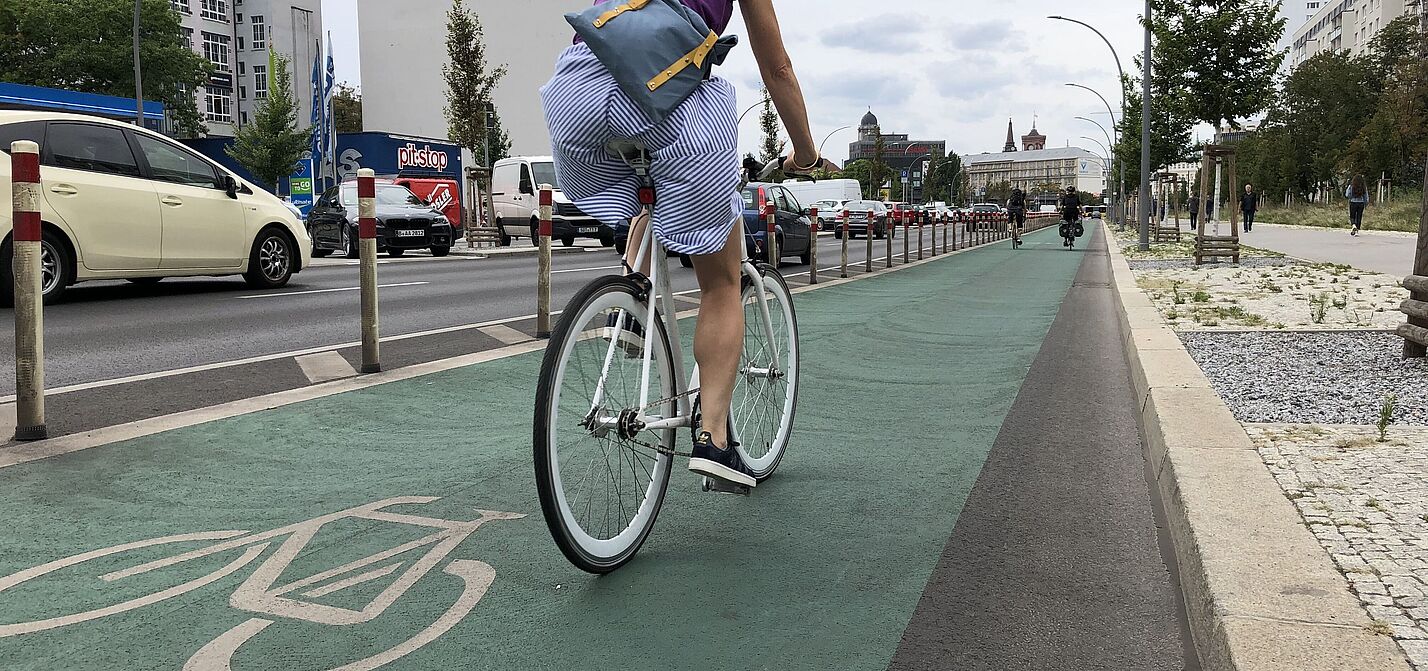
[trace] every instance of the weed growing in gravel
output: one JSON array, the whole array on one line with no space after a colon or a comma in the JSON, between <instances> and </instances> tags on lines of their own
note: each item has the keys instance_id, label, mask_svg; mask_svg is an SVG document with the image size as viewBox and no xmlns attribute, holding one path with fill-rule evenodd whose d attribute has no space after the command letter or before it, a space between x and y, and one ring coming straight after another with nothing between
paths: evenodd
<instances>
[{"instance_id":1,"label":"weed growing in gravel","mask_svg":"<svg viewBox=\"0 0 1428 671\"><path fill-rule=\"evenodd\" d=\"M1186 303L1186 301L1179 290L1183 283L1184 282L1176 281L1172 284L1173 298L1174 305L1182 305Z\"/></svg>"},{"instance_id":2,"label":"weed growing in gravel","mask_svg":"<svg viewBox=\"0 0 1428 671\"><path fill-rule=\"evenodd\" d=\"M1281 293L1285 290L1271 280L1266 279L1263 284L1263 288L1272 293Z\"/></svg>"},{"instance_id":3,"label":"weed growing in gravel","mask_svg":"<svg viewBox=\"0 0 1428 671\"><path fill-rule=\"evenodd\" d=\"M1175 321L1179 319L1181 315L1177 310L1172 309L1167 311L1165 315L1168 321Z\"/></svg>"},{"instance_id":4,"label":"weed growing in gravel","mask_svg":"<svg viewBox=\"0 0 1428 671\"><path fill-rule=\"evenodd\" d=\"M1396 394L1391 393L1384 398L1380 409L1377 427L1379 436L1378 442L1382 443L1388 441L1387 435L1388 429L1392 422L1396 411L1397 401Z\"/></svg>"},{"instance_id":5,"label":"weed growing in gravel","mask_svg":"<svg viewBox=\"0 0 1428 671\"><path fill-rule=\"evenodd\" d=\"M1367 627L1368 631L1376 635L1387 636L1392 636L1394 631L1391 625L1383 621L1376 621L1371 624Z\"/></svg>"},{"instance_id":6,"label":"weed growing in gravel","mask_svg":"<svg viewBox=\"0 0 1428 671\"><path fill-rule=\"evenodd\" d=\"M1312 322L1316 324L1321 324L1325 323L1329 301L1329 296L1325 293L1321 293L1310 297L1310 310Z\"/></svg>"},{"instance_id":7,"label":"weed growing in gravel","mask_svg":"<svg viewBox=\"0 0 1428 671\"><path fill-rule=\"evenodd\" d=\"M1365 504L1368 507L1381 511L1386 510L1386 506L1380 501L1371 497Z\"/></svg>"},{"instance_id":8,"label":"weed growing in gravel","mask_svg":"<svg viewBox=\"0 0 1428 671\"><path fill-rule=\"evenodd\" d=\"M1348 305L1349 300L1347 296L1342 297L1344 298L1334 298L1332 301L1332 306L1337 309L1346 309Z\"/></svg>"},{"instance_id":9,"label":"weed growing in gravel","mask_svg":"<svg viewBox=\"0 0 1428 671\"><path fill-rule=\"evenodd\" d=\"M1191 298L1192 301L1198 303L1206 303L1210 302L1211 298L1210 294L1202 290L1199 290L1194 293Z\"/></svg>"},{"instance_id":10,"label":"weed growing in gravel","mask_svg":"<svg viewBox=\"0 0 1428 671\"><path fill-rule=\"evenodd\" d=\"M1428 514L1423 514L1419 516L1420 519L1426 523L1428 523Z\"/></svg>"}]
</instances>

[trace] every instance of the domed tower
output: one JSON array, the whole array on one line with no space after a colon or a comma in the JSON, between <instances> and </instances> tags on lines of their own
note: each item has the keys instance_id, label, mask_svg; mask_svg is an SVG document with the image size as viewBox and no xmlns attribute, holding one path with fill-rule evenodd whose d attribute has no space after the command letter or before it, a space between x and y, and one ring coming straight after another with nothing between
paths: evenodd
<instances>
[{"instance_id":1,"label":"domed tower","mask_svg":"<svg viewBox=\"0 0 1428 671\"><path fill-rule=\"evenodd\" d=\"M860 122L859 130L861 141L871 142L875 141L880 133L879 121L875 115L869 109Z\"/></svg>"}]
</instances>

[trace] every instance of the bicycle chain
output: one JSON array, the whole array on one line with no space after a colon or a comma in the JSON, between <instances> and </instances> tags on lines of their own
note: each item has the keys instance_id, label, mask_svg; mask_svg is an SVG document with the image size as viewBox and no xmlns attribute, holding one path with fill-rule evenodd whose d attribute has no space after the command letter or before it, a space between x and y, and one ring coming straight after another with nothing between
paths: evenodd
<instances>
[{"instance_id":1,"label":"bicycle chain","mask_svg":"<svg viewBox=\"0 0 1428 671\"><path fill-rule=\"evenodd\" d=\"M666 448L650 444L632 437L626 441L621 441L635 444L665 455L683 457L693 457L692 452L683 452L670 448ZM696 388L673 396L660 399L651 402L640 408L641 412L696 394L700 391Z\"/></svg>"}]
</instances>

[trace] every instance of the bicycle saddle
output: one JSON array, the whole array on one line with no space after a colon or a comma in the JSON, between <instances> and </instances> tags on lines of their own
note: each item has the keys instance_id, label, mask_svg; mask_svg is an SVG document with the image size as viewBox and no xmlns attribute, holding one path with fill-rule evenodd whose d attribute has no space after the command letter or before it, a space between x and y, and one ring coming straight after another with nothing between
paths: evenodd
<instances>
[{"instance_id":1,"label":"bicycle saddle","mask_svg":"<svg viewBox=\"0 0 1428 671\"><path fill-rule=\"evenodd\" d=\"M635 160L643 157L647 159L648 155L646 147L641 143L629 140L612 140L606 144L607 151L627 161Z\"/></svg>"}]
</instances>

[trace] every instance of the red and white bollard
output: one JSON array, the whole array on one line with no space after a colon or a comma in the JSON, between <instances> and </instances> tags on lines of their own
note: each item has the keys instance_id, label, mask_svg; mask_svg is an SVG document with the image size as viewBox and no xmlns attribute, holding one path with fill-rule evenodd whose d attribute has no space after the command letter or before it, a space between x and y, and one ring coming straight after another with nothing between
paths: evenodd
<instances>
[{"instance_id":1,"label":"red and white bollard","mask_svg":"<svg viewBox=\"0 0 1428 671\"><path fill-rule=\"evenodd\" d=\"M552 330L551 321L551 272L552 268L551 251L551 240L553 233L553 186L543 183L539 188L538 259L537 304L537 320L536 329L538 338L549 338Z\"/></svg>"},{"instance_id":2,"label":"red and white bollard","mask_svg":"<svg viewBox=\"0 0 1428 671\"><path fill-rule=\"evenodd\" d=\"M375 189L375 174L372 169L359 169L357 180L358 204L359 264L361 307L362 374L375 373L381 371L380 356L379 317L377 279L377 231Z\"/></svg>"},{"instance_id":3,"label":"red and white bollard","mask_svg":"<svg viewBox=\"0 0 1428 671\"><path fill-rule=\"evenodd\" d=\"M870 209L868 212L867 227L865 232L866 242L865 272L872 272L872 268L873 260L872 256L873 250L873 241L876 218L875 210ZM891 225L892 219L891 211L889 214L889 224ZM891 235L890 231L886 234Z\"/></svg>"},{"instance_id":4,"label":"red and white bollard","mask_svg":"<svg viewBox=\"0 0 1428 671\"><path fill-rule=\"evenodd\" d=\"M903 263L906 264L910 262L910 227L905 220L903 230ZM905 213L905 216L912 214L913 213Z\"/></svg>"},{"instance_id":5,"label":"red and white bollard","mask_svg":"<svg viewBox=\"0 0 1428 671\"><path fill-rule=\"evenodd\" d=\"M810 217L809 256L810 265L809 284L817 284L819 280L818 275L818 260L817 256L818 244L818 235L820 227L817 207L811 207L809 215Z\"/></svg>"},{"instance_id":6,"label":"red and white bollard","mask_svg":"<svg viewBox=\"0 0 1428 671\"><path fill-rule=\"evenodd\" d=\"M917 257L919 261L924 260L924 233L927 217L926 213L920 213L918 217L918 229L919 233L918 246L918 253Z\"/></svg>"},{"instance_id":7,"label":"red and white bollard","mask_svg":"<svg viewBox=\"0 0 1428 671\"><path fill-rule=\"evenodd\" d=\"M781 259L781 251L778 247L777 234L777 221L775 204L771 202L766 202L764 212L766 225L765 240L766 260L772 267L777 268Z\"/></svg>"},{"instance_id":8,"label":"red and white bollard","mask_svg":"<svg viewBox=\"0 0 1428 671\"><path fill-rule=\"evenodd\" d=\"M15 329L16 419L15 441L39 441L47 437L45 414L44 379L42 251L41 199L39 146L34 142L21 140L11 145L13 196L13 297Z\"/></svg>"},{"instance_id":9,"label":"red and white bollard","mask_svg":"<svg viewBox=\"0 0 1428 671\"><path fill-rule=\"evenodd\" d=\"M893 238L896 231L896 227L902 220L903 213L895 213L891 220L892 224L885 237L886 247L885 268L891 268L893 265Z\"/></svg>"}]
</instances>

